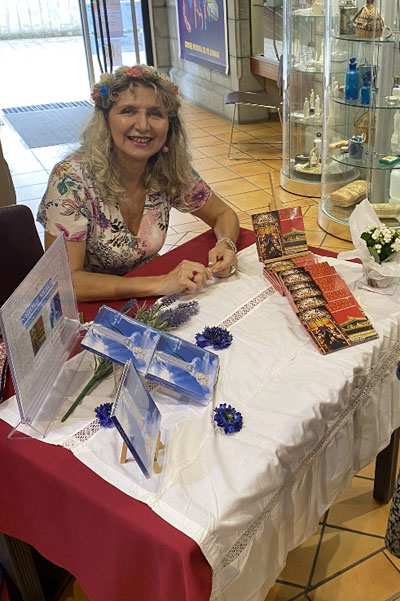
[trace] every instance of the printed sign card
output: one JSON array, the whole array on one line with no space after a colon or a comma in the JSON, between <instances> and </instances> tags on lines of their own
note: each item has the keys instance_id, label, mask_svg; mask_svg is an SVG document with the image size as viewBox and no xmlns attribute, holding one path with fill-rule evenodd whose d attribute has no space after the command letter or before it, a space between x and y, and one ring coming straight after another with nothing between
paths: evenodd
<instances>
[{"instance_id":1,"label":"printed sign card","mask_svg":"<svg viewBox=\"0 0 400 601\"><path fill-rule=\"evenodd\" d=\"M124 365L127 360L131 360L140 374L144 377L165 387L181 395L182 399L190 399L206 404L211 400L218 375L219 367L219 358L216 354L188 342L168 333L157 330L141 323L106 306L102 306L88 332L82 341L82 347L120 364Z\"/></svg>"},{"instance_id":2,"label":"printed sign card","mask_svg":"<svg viewBox=\"0 0 400 601\"><path fill-rule=\"evenodd\" d=\"M143 474L148 478L152 475L160 427L161 415L150 394L144 385L132 361L128 360L124 368L114 404L110 416L127 447L132 454Z\"/></svg>"},{"instance_id":3,"label":"printed sign card","mask_svg":"<svg viewBox=\"0 0 400 601\"><path fill-rule=\"evenodd\" d=\"M61 234L34 267L15 291L0 309L0 321L8 356L22 424L28 425L45 435L61 404L68 395L68 391L73 384L71 374L63 378L64 368L68 370L65 364L72 349L78 340L80 327L78 311L64 238Z\"/></svg>"}]
</instances>

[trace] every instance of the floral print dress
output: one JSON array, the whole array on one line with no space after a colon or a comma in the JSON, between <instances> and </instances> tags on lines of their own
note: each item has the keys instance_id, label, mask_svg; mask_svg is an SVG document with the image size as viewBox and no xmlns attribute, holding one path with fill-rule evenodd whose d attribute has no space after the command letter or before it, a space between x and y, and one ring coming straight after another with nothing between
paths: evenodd
<instances>
[{"instance_id":1,"label":"floral print dress","mask_svg":"<svg viewBox=\"0 0 400 601\"><path fill-rule=\"evenodd\" d=\"M83 268L88 271L118 275L122 275L155 257L165 242L169 221L169 214L172 207L182 212L194 212L206 204L211 195L211 190L195 171L193 186L180 198L171 198L164 194L147 194L139 230L136 236L131 233L124 222L118 203L105 201L96 191L94 182L84 158L73 154L56 165L51 173L47 189L39 207L37 219L49 234L56 236L63 232L67 241L86 241L86 253Z\"/></svg>"}]
</instances>

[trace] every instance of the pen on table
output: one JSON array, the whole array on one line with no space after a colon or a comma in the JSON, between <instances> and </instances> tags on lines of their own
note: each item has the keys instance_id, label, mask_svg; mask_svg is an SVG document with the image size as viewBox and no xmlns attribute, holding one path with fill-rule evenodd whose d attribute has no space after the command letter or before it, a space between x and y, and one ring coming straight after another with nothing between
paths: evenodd
<instances>
[{"instance_id":1,"label":"pen on table","mask_svg":"<svg viewBox=\"0 0 400 601\"><path fill-rule=\"evenodd\" d=\"M214 268L219 265L222 261L221 259L219 260L218 260L212 264L208 266L208 268L212 273L214 269Z\"/></svg>"}]
</instances>

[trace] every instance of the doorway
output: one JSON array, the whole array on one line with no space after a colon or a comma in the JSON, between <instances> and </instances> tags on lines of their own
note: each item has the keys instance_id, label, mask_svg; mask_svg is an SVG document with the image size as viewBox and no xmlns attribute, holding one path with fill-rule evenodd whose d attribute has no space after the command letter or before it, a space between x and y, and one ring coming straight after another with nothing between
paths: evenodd
<instances>
[{"instance_id":1,"label":"doorway","mask_svg":"<svg viewBox=\"0 0 400 601\"><path fill-rule=\"evenodd\" d=\"M0 100L1 117L6 125L14 129L29 149L77 143L82 122L91 111L90 92L93 85L103 71L109 72L123 64L147 63L144 39L141 0L32 0L5 0L0 9L0 63L2 67L2 82Z\"/></svg>"}]
</instances>

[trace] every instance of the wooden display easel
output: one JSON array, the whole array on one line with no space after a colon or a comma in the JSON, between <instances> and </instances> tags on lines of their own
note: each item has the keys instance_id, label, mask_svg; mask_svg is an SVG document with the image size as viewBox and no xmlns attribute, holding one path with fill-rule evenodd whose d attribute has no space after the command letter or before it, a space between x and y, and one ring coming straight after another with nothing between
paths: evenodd
<instances>
[{"instance_id":1,"label":"wooden display easel","mask_svg":"<svg viewBox=\"0 0 400 601\"><path fill-rule=\"evenodd\" d=\"M154 473L158 474L161 472L161 468L158 464L158 458L159 452L163 449L165 445L161 442L160 437L160 431L158 435L155 452L153 464L153 469ZM120 464L125 464L127 460L127 452L128 448L125 442L123 442L122 447L120 459Z\"/></svg>"}]
</instances>

